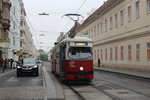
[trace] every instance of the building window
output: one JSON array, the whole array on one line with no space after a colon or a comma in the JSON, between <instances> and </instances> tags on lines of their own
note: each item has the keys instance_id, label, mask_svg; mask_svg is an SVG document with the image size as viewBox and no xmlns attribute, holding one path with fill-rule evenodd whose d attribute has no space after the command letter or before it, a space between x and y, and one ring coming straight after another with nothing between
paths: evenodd
<instances>
[{"instance_id":1,"label":"building window","mask_svg":"<svg viewBox=\"0 0 150 100\"><path fill-rule=\"evenodd\" d=\"M124 19L123 10L121 10L120 13L120 25L123 25Z\"/></svg>"},{"instance_id":2,"label":"building window","mask_svg":"<svg viewBox=\"0 0 150 100\"><path fill-rule=\"evenodd\" d=\"M15 37L13 37L13 46L15 46Z\"/></svg>"},{"instance_id":3,"label":"building window","mask_svg":"<svg viewBox=\"0 0 150 100\"><path fill-rule=\"evenodd\" d=\"M137 61L140 60L140 44L136 44L136 59Z\"/></svg>"},{"instance_id":4,"label":"building window","mask_svg":"<svg viewBox=\"0 0 150 100\"><path fill-rule=\"evenodd\" d=\"M99 50L97 50L97 59L99 59Z\"/></svg>"},{"instance_id":5,"label":"building window","mask_svg":"<svg viewBox=\"0 0 150 100\"><path fill-rule=\"evenodd\" d=\"M94 37L93 30L93 26L91 29L91 33L92 39Z\"/></svg>"},{"instance_id":6,"label":"building window","mask_svg":"<svg viewBox=\"0 0 150 100\"><path fill-rule=\"evenodd\" d=\"M105 32L107 32L107 20L105 20Z\"/></svg>"},{"instance_id":7,"label":"building window","mask_svg":"<svg viewBox=\"0 0 150 100\"><path fill-rule=\"evenodd\" d=\"M97 24L97 35L99 35L99 24Z\"/></svg>"},{"instance_id":8,"label":"building window","mask_svg":"<svg viewBox=\"0 0 150 100\"><path fill-rule=\"evenodd\" d=\"M103 61L103 50L101 48L101 61Z\"/></svg>"},{"instance_id":9,"label":"building window","mask_svg":"<svg viewBox=\"0 0 150 100\"><path fill-rule=\"evenodd\" d=\"M94 36L96 36L96 26L94 26Z\"/></svg>"},{"instance_id":10,"label":"building window","mask_svg":"<svg viewBox=\"0 0 150 100\"><path fill-rule=\"evenodd\" d=\"M115 26L117 29L118 25L118 16L119 15L115 14Z\"/></svg>"},{"instance_id":11,"label":"building window","mask_svg":"<svg viewBox=\"0 0 150 100\"><path fill-rule=\"evenodd\" d=\"M23 31L20 31L20 37L23 37Z\"/></svg>"},{"instance_id":12,"label":"building window","mask_svg":"<svg viewBox=\"0 0 150 100\"><path fill-rule=\"evenodd\" d=\"M23 24L23 21L20 21L20 25L23 26L24 22Z\"/></svg>"},{"instance_id":13,"label":"building window","mask_svg":"<svg viewBox=\"0 0 150 100\"><path fill-rule=\"evenodd\" d=\"M148 43L147 44L147 60L150 61L150 42Z\"/></svg>"},{"instance_id":14,"label":"building window","mask_svg":"<svg viewBox=\"0 0 150 100\"><path fill-rule=\"evenodd\" d=\"M96 50L94 50L94 59L96 59Z\"/></svg>"},{"instance_id":15,"label":"building window","mask_svg":"<svg viewBox=\"0 0 150 100\"><path fill-rule=\"evenodd\" d=\"M23 42L21 40L20 43L20 47L23 47L23 44L22 46Z\"/></svg>"},{"instance_id":16,"label":"building window","mask_svg":"<svg viewBox=\"0 0 150 100\"><path fill-rule=\"evenodd\" d=\"M124 56L124 48L125 47L121 46L121 53L120 51L121 55L121 59L123 62Z\"/></svg>"},{"instance_id":17,"label":"building window","mask_svg":"<svg viewBox=\"0 0 150 100\"><path fill-rule=\"evenodd\" d=\"M24 9L21 9L21 15L24 15Z\"/></svg>"},{"instance_id":18,"label":"building window","mask_svg":"<svg viewBox=\"0 0 150 100\"><path fill-rule=\"evenodd\" d=\"M129 6L128 9L128 22L132 21L131 20L131 6Z\"/></svg>"},{"instance_id":19,"label":"building window","mask_svg":"<svg viewBox=\"0 0 150 100\"><path fill-rule=\"evenodd\" d=\"M16 24L14 20L13 23L13 29L16 29Z\"/></svg>"},{"instance_id":20,"label":"building window","mask_svg":"<svg viewBox=\"0 0 150 100\"><path fill-rule=\"evenodd\" d=\"M150 13L150 0L147 0L147 13Z\"/></svg>"},{"instance_id":21,"label":"building window","mask_svg":"<svg viewBox=\"0 0 150 100\"><path fill-rule=\"evenodd\" d=\"M128 60L131 60L132 55L131 57L132 54L131 53L131 45L128 45Z\"/></svg>"},{"instance_id":22,"label":"building window","mask_svg":"<svg viewBox=\"0 0 150 100\"><path fill-rule=\"evenodd\" d=\"M101 30L101 35L103 31L102 23L100 24Z\"/></svg>"},{"instance_id":23,"label":"building window","mask_svg":"<svg viewBox=\"0 0 150 100\"><path fill-rule=\"evenodd\" d=\"M140 10L139 5L139 1L137 1L136 4L136 18L139 18L140 17L139 12L139 8Z\"/></svg>"},{"instance_id":24,"label":"building window","mask_svg":"<svg viewBox=\"0 0 150 100\"><path fill-rule=\"evenodd\" d=\"M13 10L13 14L14 16L16 12L16 8L14 6Z\"/></svg>"},{"instance_id":25,"label":"building window","mask_svg":"<svg viewBox=\"0 0 150 100\"><path fill-rule=\"evenodd\" d=\"M105 49L105 61L107 61L107 49Z\"/></svg>"},{"instance_id":26,"label":"building window","mask_svg":"<svg viewBox=\"0 0 150 100\"><path fill-rule=\"evenodd\" d=\"M91 34L89 29L88 31L88 35L91 39Z\"/></svg>"},{"instance_id":27,"label":"building window","mask_svg":"<svg viewBox=\"0 0 150 100\"><path fill-rule=\"evenodd\" d=\"M112 17L110 17L110 30L112 30L113 26Z\"/></svg>"},{"instance_id":28,"label":"building window","mask_svg":"<svg viewBox=\"0 0 150 100\"><path fill-rule=\"evenodd\" d=\"M115 59L117 62L118 58L118 47L115 47Z\"/></svg>"},{"instance_id":29,"label":"building window","mask_svg":"<svg viewBox=\"0 0 150 100\"><path fill-rule=\"evenodd\" d=\"M110 59L112 62L112 55L113 57L112 52L112 48L110 48Z\"/></svg>"}]
</instances>

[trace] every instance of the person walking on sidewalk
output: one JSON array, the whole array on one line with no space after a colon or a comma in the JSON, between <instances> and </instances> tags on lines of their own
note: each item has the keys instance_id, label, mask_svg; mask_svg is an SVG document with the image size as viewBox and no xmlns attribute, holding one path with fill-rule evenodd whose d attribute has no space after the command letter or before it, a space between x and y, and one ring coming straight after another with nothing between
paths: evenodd
<instances>
[{"instance_id":1,"label":"person walking on sidewalk","mask_svg":"<svg viewBox=\"0 0 150 100\"><path fill-rule=\"evenodd\" d=\"M101 62L99 57L98 59L98 67L100 67Z\"/></svg>"},{"instance_id":2,"label":"person walking on sidewalk","mask_svg":"<svg viewBox=\"0 0 150 100\"><path fill-rule=\"evenodd\" d=\"M3 62L3 74L5 70L6 69L7 69L8 62L7 57Z\"/></svg>"},{"instance_id":3,"label":"person walking on sidewalk","mask_svg":"<svg viewBox=\"0 0 150 100\"><path fill-rule=\"evenodd\" d=\"M0 66L2 69L3 62L3 58L1 56L0 58Z\"/></svg>"},{"instance_id":4,"label":"person walking on sidewalk","mask_svg":"<svg viewBox=\"0 0 150 100\"><path fill-rule=\"evenodd\" d=\"M10 62L10 66L12 70L13 67L13 63L14 61L11 57Z\"/></svg>"}]
</instances>

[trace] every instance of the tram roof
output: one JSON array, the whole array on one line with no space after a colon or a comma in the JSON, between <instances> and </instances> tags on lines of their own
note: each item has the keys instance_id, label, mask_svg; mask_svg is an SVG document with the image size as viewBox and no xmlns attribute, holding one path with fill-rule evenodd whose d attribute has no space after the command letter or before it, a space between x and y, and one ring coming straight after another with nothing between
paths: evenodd
<instances>
[{"instance_id":1,"label":"tram roof","mask_svg":"<svg viewBox=\"0 0 150 100\"><path fill-rule=\"evenodd\" d=\"M92 43L93 42L92 39L91 39L87 37L75 36L74 38L70 38L68 37L64 39L51 49L50 51L53 51L58 45L62 43L73 42L91 42Z\"/></svg>"},{"instance_id":2,"label":"tram roof","mask_svg":"<svg viewBox=\"0 0 150 100\"><path fill-rule=\"evenodd\" d=\"M73 38L67 38L63 39L60 43L65 42L92 42L92 39L91 39L87 37L81 37L77 36Z\"/></svg>"}]
</instances>

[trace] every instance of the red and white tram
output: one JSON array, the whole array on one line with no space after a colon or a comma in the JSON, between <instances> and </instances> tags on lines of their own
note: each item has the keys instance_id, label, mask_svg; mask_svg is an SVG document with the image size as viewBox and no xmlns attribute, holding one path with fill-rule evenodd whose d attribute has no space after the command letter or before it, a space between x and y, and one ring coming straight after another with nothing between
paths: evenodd
<instances>
[{"instance_id":1,"label":"red and white tram","mask_svg":"<svg viewBox=\"0 0 150 100\"><path fill-rule=\"evenodd\" d=\"M93 64L92 47L92 40L90 38L84 37L76 37L72 38L66 38L64 39L56 45L55 46L51 51L52 68L52 72L59 76L59 79L64 80L71 80L69 81L76 80L85 80L90 81L92 80L94 76L93 68Z\"/></svg>"}]
</instances>

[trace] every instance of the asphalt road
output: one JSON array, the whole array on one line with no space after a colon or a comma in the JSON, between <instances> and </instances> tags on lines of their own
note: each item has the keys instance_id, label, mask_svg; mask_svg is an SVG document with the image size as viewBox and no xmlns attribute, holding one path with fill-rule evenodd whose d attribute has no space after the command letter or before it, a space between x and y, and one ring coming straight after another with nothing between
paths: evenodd
<instances>
[{"instance_id":1,"label":"asphalt road","mask_svg":"<svg viewBox=\"0 0 150 100\"><path fill-rule=\"evenodd\" d=\"M15 70L9 73L4 75L0 75L0 100L56 100L56 98L60 100L65 100L63 99L70 100L71 97L73 100L77 100L78 99L75 94L73 94L70 90L63 87L63 91L57 79L52 75L50 67L50 63L46 62L48 63L44 63L42 67L40 67L39 72L40 72L38 77L30 75L26 76L18 77L16 76L16 72ZM135 77L129 77L129 76L112 73L100 71L95 70L94 74L95 78L93 80L91 84L99 90L97 91L96 89L94 93L99 94L99 93L103 94L103 97L107 100L112 100L110 99L117 100L150 100L150 80L143 79ZM86 87L81 85L82 94L86 96L90 96L89 98L91 98L92 97L90 95L94 96L93 98L100 98L95 100L103 100L101 95L93 95L91 94L93 93L89 91L89 87L87 85L87 89ZM64 99L63 93L66 97ZM84 87L84 91L82 90ZM107 95L108 97L104 96Z\"/></svg>"},{"instance_id":2,"label":"asphalt road","mask_svg":"<svg viewBox=\"0 0 150 100\"><path fill-rule=\"evenodd\" d=\"M8 74L0 76L0 100L44 100L45 96L45 89L43 85L43 76L41 68L40 67L40 72L38 78L37 76L27 75L21 77L17 77L16 75L16 71L11 72Z\"/></svg>"},{"instance_id":3,"label":"asphalt road","mask_svg":"<svg viewBox=\"0 0 150 100\"><path fill-rule=\"evenodd\" d=\"M131 77L124 75L123 75L112 73L100 71L95 71L95 77L92 83L96 88L108 95L115 100L150 100L150 80L146 79L142 79L137 77Z\"/></svg>"}]
</instances>

